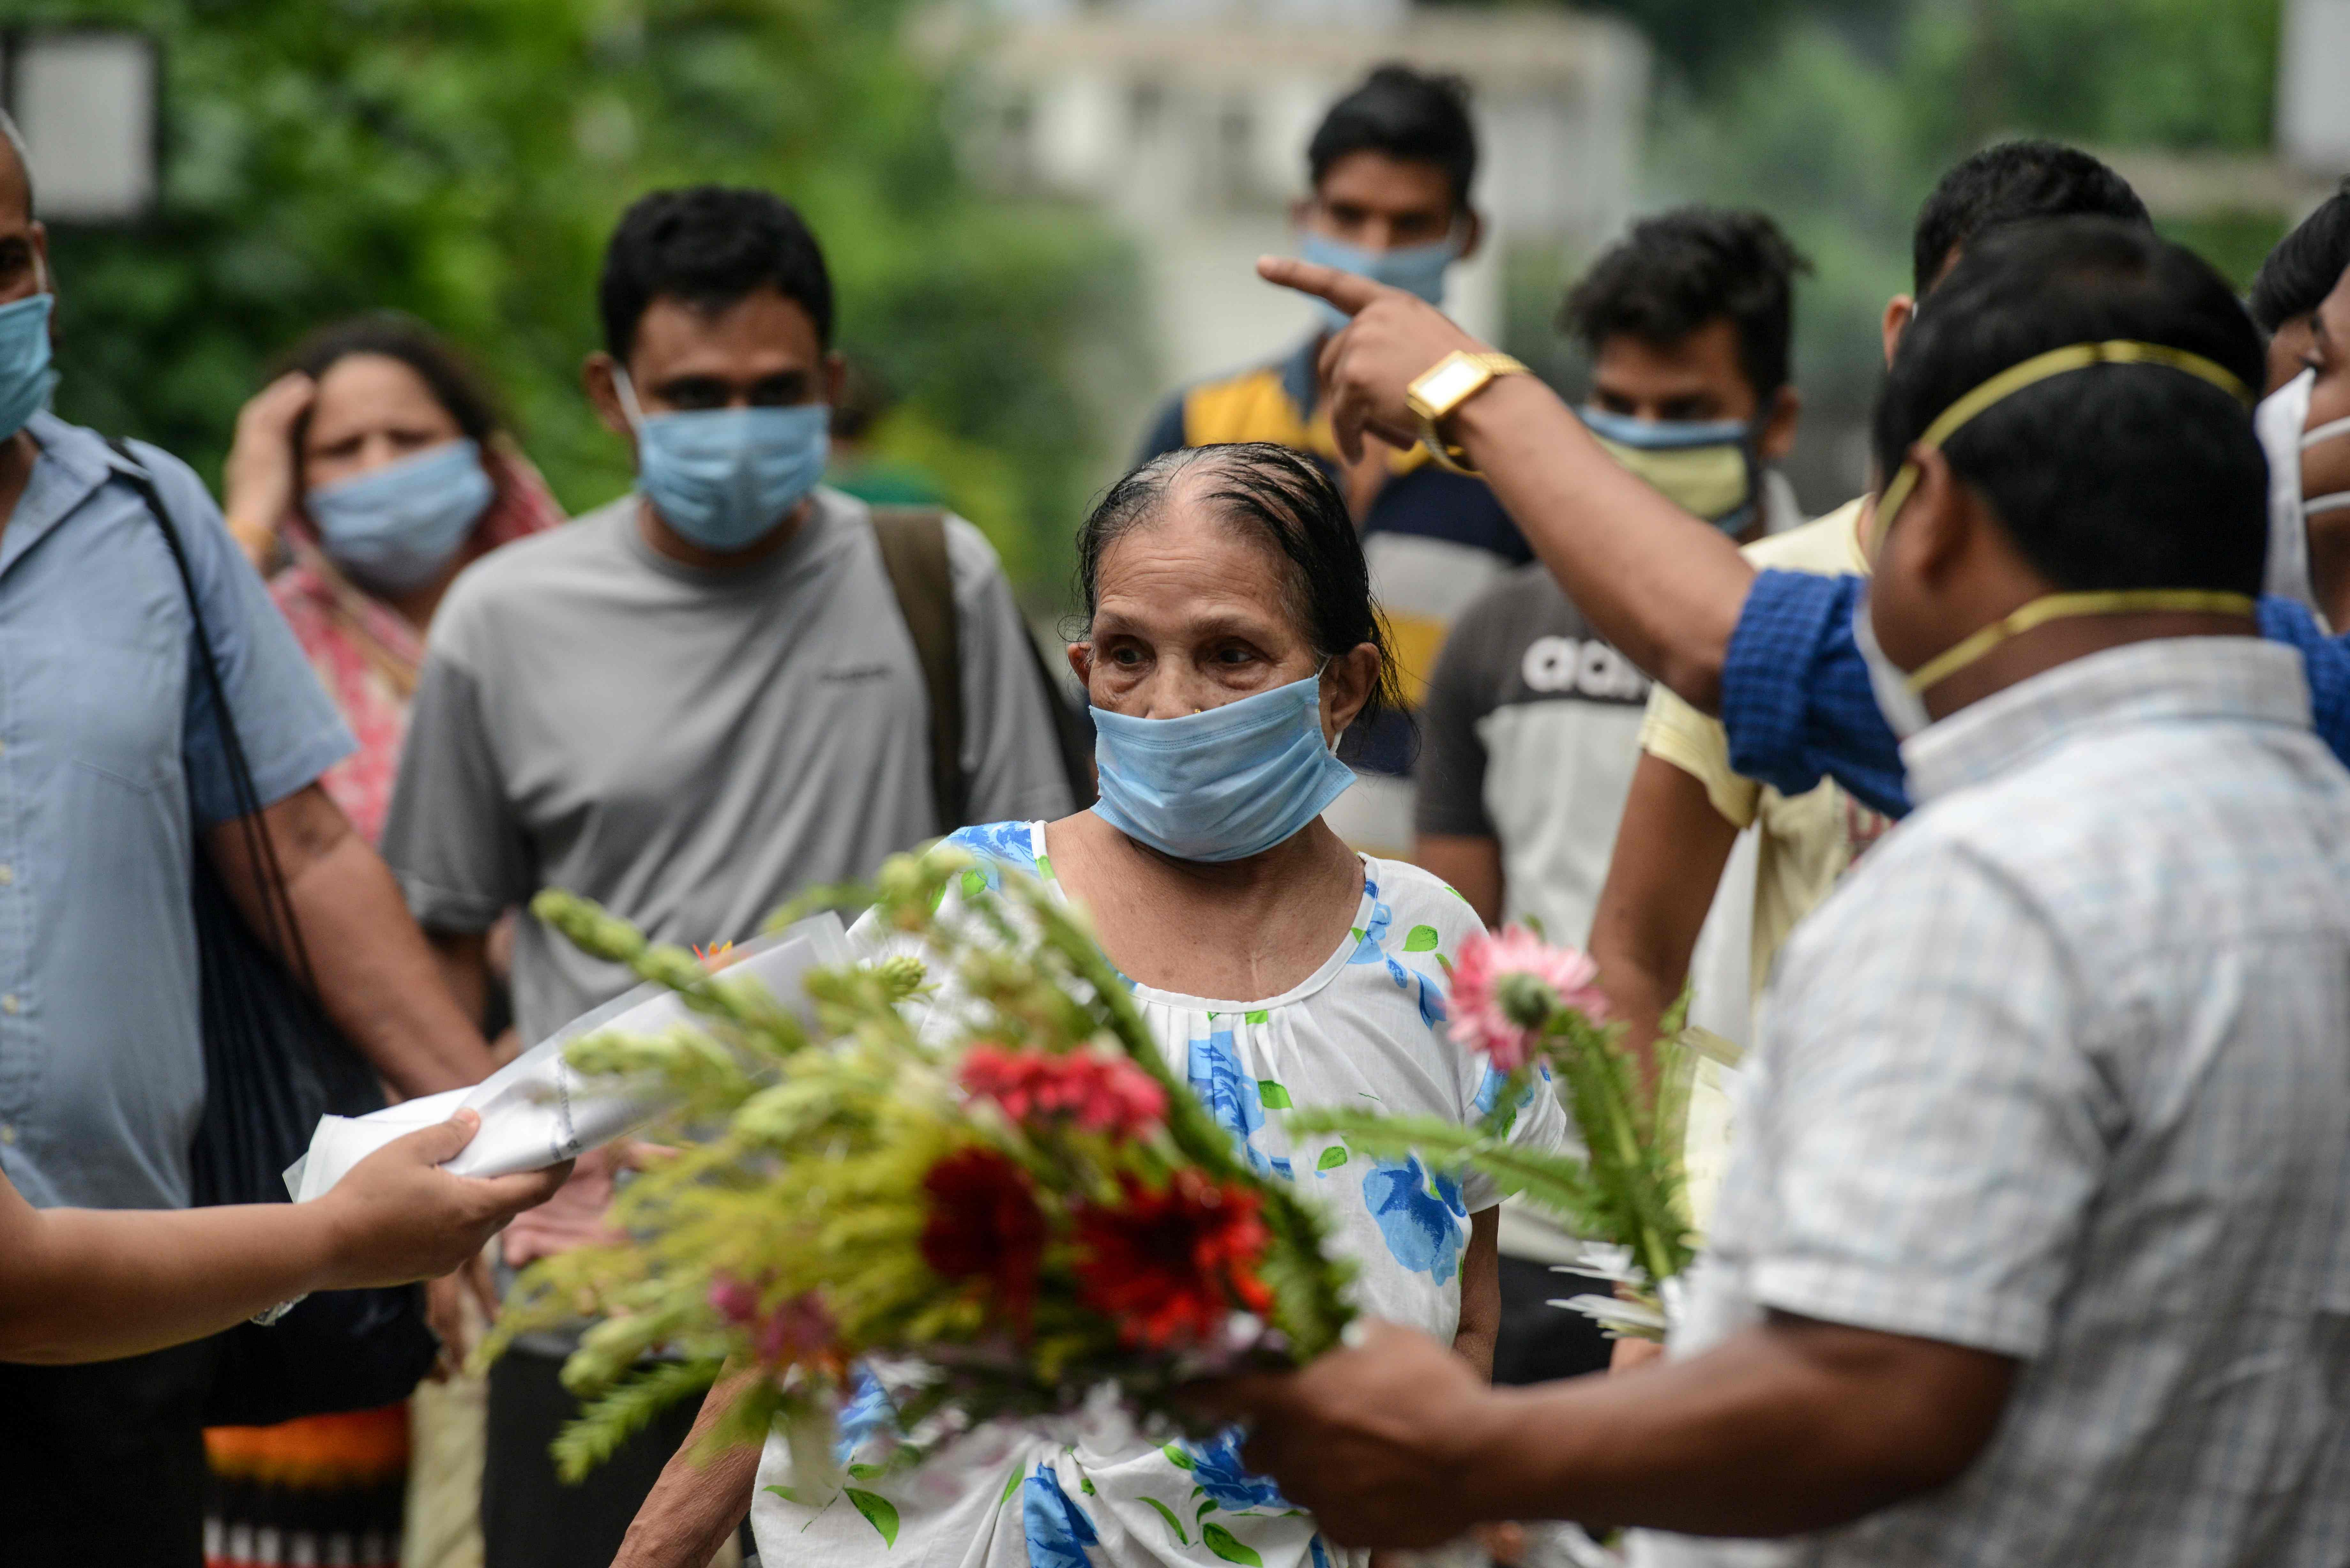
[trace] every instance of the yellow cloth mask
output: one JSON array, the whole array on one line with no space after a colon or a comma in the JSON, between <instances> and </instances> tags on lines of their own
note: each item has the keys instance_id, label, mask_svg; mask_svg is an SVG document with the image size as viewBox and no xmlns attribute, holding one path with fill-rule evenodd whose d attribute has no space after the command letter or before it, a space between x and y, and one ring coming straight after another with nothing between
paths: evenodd
<instances>
[{"instance_id":1,"label":"yellow cloth mask","mask_svg":"<svg viewBox=\"0 0 2350 1568\"><path fill-rule=\"evenodd\" d=\"M1578 414L1611 457L1680 507L1735 536L1753 521L1757 489L1749 426L1739 421L1689 421L1644 420L1597 409L1584 409Z\"/></svg>"}]
</instances>

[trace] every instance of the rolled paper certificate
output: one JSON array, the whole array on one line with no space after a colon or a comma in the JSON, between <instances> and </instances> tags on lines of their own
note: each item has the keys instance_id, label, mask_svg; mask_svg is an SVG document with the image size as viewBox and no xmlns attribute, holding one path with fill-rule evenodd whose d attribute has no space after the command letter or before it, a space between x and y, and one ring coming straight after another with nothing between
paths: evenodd
<instances>
[{"instance_id":1,"label":"rolled paper certificate","mask_svg":"<svg viewBox=\"0 0 2350 1568\"><path fill-rule=\"evenodd\" d=\"M660 1116L675 1103L664 1086L583 1076L564 1056L569 1043L604 1030L658 1036L692 1016L674 991L650 981L559 1029L479 1085L414 1099L357 1118L322 1116L307 1154L285 1172L288 1191L300 1202L328 1191L354 1165L390 1141L469 1107L479 1114L482 1123L473 1141L443 1167L458 1175L491 1177L544 1168L633 1132ZM811 1028L815 1018L802 983L809 971L849 963L854 953L838 916L828 912L733 949L724 971L729 978L755 980Z\"/></svg>"}]
</instances>

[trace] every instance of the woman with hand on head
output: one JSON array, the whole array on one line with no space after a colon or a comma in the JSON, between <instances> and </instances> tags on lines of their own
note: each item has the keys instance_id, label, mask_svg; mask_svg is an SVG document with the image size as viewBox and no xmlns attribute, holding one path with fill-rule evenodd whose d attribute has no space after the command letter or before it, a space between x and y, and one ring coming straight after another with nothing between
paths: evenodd
<instances>
[{"instance_id":1,"label":"woman with hand on head","mask_svg":"<svg viewBox=\"0 0 2350 1568\"><path fill-rule=\"evenodd\" d=\"M380 836L429 623L446 588L463 566L495 547L562 523L566 516L545 482L504 431L486 391L452 348L422 324L393 313L372 313L321 328L286 355L284 371L243 407L224 473L224 514L250 558L270 574L270 591L359 740L359 752L325 774L322 784L370 843Z\"/></svg>"},{"instance_id":2,"label":"woman with hand on head","mask_svg":"<svg viewBox=\"0 0 2350 1568\"><path fill-rule=\"evenodd\" d=\"M1339 735L1391 700L1395 678L1357 531L1336 490L1312 461L1274 444L1178 449L1111 486L1079 535L1080 579L1088 626L1068 655L1094 705L1100 801L1066 819L967 826L943 841L979 860L948 899L987 898L1008 867L1082 908L1168 1059L1257 1171L1295 1185L1327 1210L1335 1245L1359 1265L1353 1297L1366 1312L1415 1323L1488 1376L1499 1312L1498 1189L1406 1161L1367 1161L1333 1138L1291 1136L1284 1109L1372 1102L1391 1113L1475 1121L1502 1080L1447 1036L1444 965L1482 925L1461 897L1425 870L1352 852L1321 817L1354 776L1334 753ZM1247 1473L1232 1432L1211 1442L1167 1445L1102 1435L1075 1443L1007 1434L1004 1461L959 1499L880 1477L859 1480L889 1511L790 1501L783 1447L702 1462L690 1439L640 1511L616 1565L700 1565L749 1510L766 1561L824 1568L931 1557L972 1568L1329 1567L1343 1558L1267 1480ZM1555 1096L1527 1096L1512 1136L1535 1147L1555 1144L1565 1127ZM869 1384L858 1406L868 1432L889 1416L883 1391ZM880 953L900 950L868 916L854 934ZM956 987L946 982L924 1026L950 1026Z\"/></svg>"},{"instance_id":3,"label":"woman with hand on head","mask_svg":"<svg viewBox=\"0 0 2350 1568\"><path fill-rule=\"evenodd\" d=\"M256 567L271 568L270 593L359 741L359 751L322 774L321 785L371 844L380 837L431 620L446 589L463 567L490 550L566 520L544 480L504 432L488 393L451 348L421 322L386 311L328 325L289 351L282 372L244 406L225 470L224 514ZM357 1568L396 1562L411 1445L410 1410L405 1407L318 1417L266 1428L217 1428L207 1435L216 1480L210 1516L224 1533L300 1520L319 1532L322 1554L338 1539ZM430 1320L443 1342L442 1376L463 1364L468 1334L467 1291L488 1311L493 1300L486 1265L475 1258L463 1274L432 1282ZM459 997L490 1034L498 1031L491 997ZM477 1482L452 1485L460 1512L477 1506ZM437 1448L440 1422L419 1416L419 1441ZM455 1393L442 1397L453 1419L479 1422ZM503 1059L515 1046L510 1030L494 1044Z\"/></svg>"}]
</instances>

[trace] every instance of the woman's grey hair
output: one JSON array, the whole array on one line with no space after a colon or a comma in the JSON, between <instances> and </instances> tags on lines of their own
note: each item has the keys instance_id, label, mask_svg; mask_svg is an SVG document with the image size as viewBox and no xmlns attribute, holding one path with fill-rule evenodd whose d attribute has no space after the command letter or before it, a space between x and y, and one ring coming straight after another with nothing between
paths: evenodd
<instances>
[{"instance_id":1,"label":"woman's grey hair","mask_svg":"<svg viewBox=\"0 0 2350 1568\"><path fill-rule=\"evenodd\" d=\"M1251 442L1180 449L1154 457L1107 488L1085 523L1077 538L1079 597L1088 628L1097 606L1101 562L1113 544L1160 518L1178 486L1236 533L1269 547L1283 564L1283 597L1299 630L1323 659L1340 656L1367 641L1381 653L1381 675L1357 723L1404 707L1390 633L1371 593L1359 534L1334 483L1312 459L1276 443Z\"/></svg>"}]
</instances>

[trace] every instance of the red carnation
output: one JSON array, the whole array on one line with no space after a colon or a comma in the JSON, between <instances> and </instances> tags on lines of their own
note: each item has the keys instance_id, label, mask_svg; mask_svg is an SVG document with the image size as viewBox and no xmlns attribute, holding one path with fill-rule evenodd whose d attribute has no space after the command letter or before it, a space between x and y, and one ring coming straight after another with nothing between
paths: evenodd
<instances>
[{"instance_id":1,"label":"red carnation","mask_svg":"<svg viewBox=\"0 0 2350 1568\"><path fill-rule=\"evenodd\" d=\"M1217 1185L1194 1170L1177 1170L1163 1189L1151 1190L1131 1176L1121 1177L1123 1201L1117 1207L1086 1204L1076 1215L1080 1257L1076 1269L1086 1303L1117 1322L1124 1342L1157 1351L1198 1342L1214 1334L1235 1307L1262 1314L1271 1305L1271 1296L1254 1272L1269 1237L1258 1216L1259 1198L1243 1187Z\"/></svg>"},{"instance_id":2,"label":"red carnation","mask_svg":"<svg viewBox=\"0 0 2350 1568\"><path fill-rule=\"evenodd\" d=\"M972 1147L944 1157L931 1167L922 1180L931 1206L919 1245L923 1261L947 1280L980 1279L990 1284L996 1303L1024 1333L1035 1296L1038 1270L1047 1232L1045 1219L1036 1204L1026 1172L1007 1158L991 1149Z\"/></svg>"},{"instance_id":3,"label":"red carnation","mask_svg":"<svg viewBox=\"0 0 2350 1568\"><path fill-rule=\"evenodd\" d=\"M1063 1118L1082 1128L1119 1138L1133 1136L1159 1124L1166 1112L1166 1095L1160 1085L1129 1061L1082 1052L1064 1054L1039 1051L1015 1051L983 1044L965 1054L960 1083L969 1095L994 1098L1014 1120L1024 1125Z\"/></svg>"}]
</instances>

